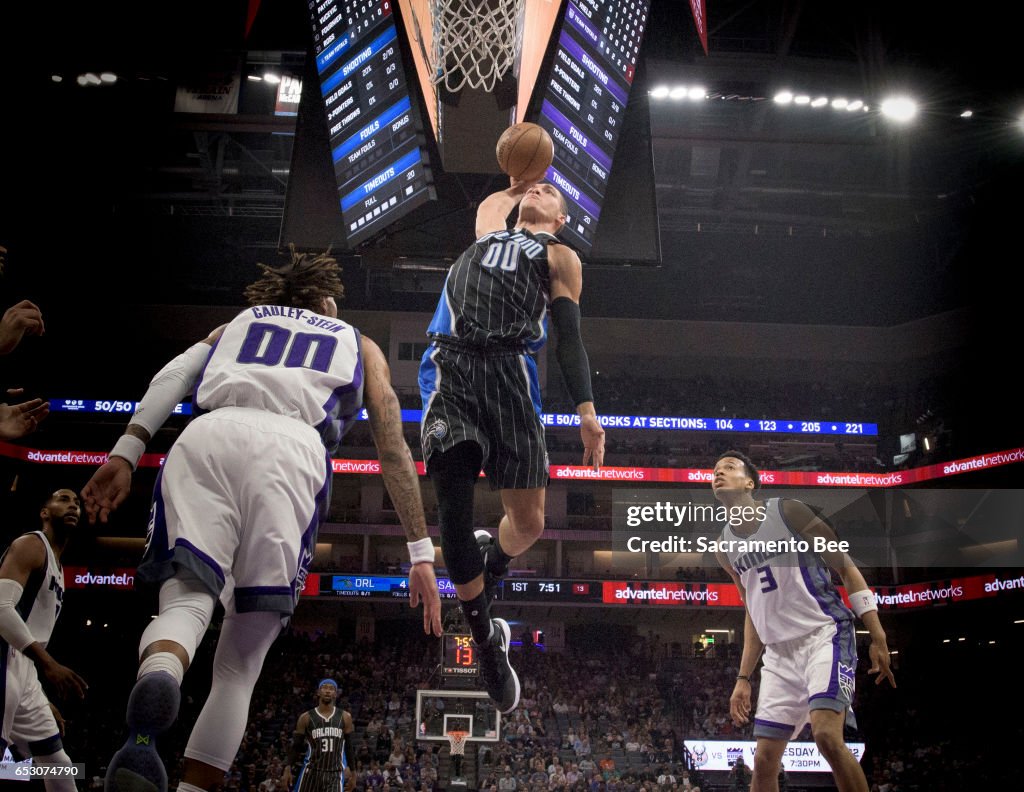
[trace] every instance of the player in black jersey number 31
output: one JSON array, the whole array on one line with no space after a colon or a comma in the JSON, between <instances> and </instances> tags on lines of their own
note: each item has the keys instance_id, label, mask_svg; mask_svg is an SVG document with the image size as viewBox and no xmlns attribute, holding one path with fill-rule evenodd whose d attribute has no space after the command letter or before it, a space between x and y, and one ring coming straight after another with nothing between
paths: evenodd
<instances>
[{"instance_id":1,"label":"player in black jersey number 31","mask_svg":"<svg viewBox=\"0 0 1024 792\"><path fill-rule=\"evenodd\" d=\"M583 463L599 468L604 458L604 432L596 417L587 355L580 336L581 263L577 255L555 237L567 218L566 200L550 183L526 183L513 179L510 188L488 196L476 210L476 240L452 265L428 332L432 342L421 363L419 381L423 403L421 438L425 463L437 493L440 535L444 560L480 654L481 674L490 697L502 713L509 713L518 703L520 686L508 659L509 629L505 620L490 617L489 606L497 579L506 572L511 559L528 550L543 532L548 468L535 355L545 343L549 317L557 332L556 358L579 417L584 450ZM473 493L482 466L492 488L499 489L505 514L494 537L482 530L474 532ZM518 218L513 229L507 229L507 217L518 205Z\"/></svg>"},{"instance_id":2,"label":"player in black jersey number 31","mask_svg":"<svg viewBox=\"0 0 1024 792\"><path fill-rule=\"evenodd\" d=\"M301 715L297 722L289 755L289 762L284 771L282 779L286 789L291 789L292 767L305 754L293 792L349 792L354 788L355 774L352 765L350 734L355 730L350 712L337 707L338 684L332 679L324 679L318 685L317 706Z\"/></svg>"}]
</instances>

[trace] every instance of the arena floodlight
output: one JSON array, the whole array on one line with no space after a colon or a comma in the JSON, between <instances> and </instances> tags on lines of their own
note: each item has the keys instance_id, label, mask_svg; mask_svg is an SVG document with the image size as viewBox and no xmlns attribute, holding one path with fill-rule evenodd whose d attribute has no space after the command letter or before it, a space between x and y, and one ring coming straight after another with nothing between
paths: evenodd
<instances>
[{"instance_id":1,"label":"arena floodlight","mask_svg":"<svg viewBox=\"0 0 1024 792\"><path fill-rule=\"evenodd\" d=\"M815 108L819 108L824 106L828 104L828 98L824 96L820 96L811 101L811 107Z\"/></svg>"},{"instance_id":2,"label":"arena floodlight","mask_svg":"<svg viewBox=\"0 0 1024 792\"><path fill-rule=\"evenodd\" d=\"M692 101L699 101L704 99L706 95L706 89L701 86L690 87L687 93L688 98Z\"/></svg>"},{"instance_id":3,"label":"arena floodlight","mask_svg":"<svg viewBox=\"0 0 1024 792\"><path fill-rule=\"evenodd\" d=\"M669 86L664 85L659 85L650 91L650 95L652 98L660 100L668 97L670 92Z\"/></svg>"},{"instance_id":4,"label":"arena floodlight","mask_svg":"<svg viewBox=\"0 0 1024 792\"><path fill-rule=\"evenodd\" d=\"M281 82L280 76L272 72L264 72L263 77L264 81L270 84L277 84Z\"/></svg>"},{"instance_id":5,"label":"arena floodlight","mask_svg":"<svg viewBox=\"0 0 1024 792\"><path fill-rule=\"evenodd\" d=\"M105 84L113 84L117 82L118 78L116 74L111 72L104 72L99 75L99 79Z\"/></svg>"},{"instance_id":6,"label":"arena floodlight","mask_svg":"<svg viewBox=\"0 0 1024 792\"><path fill-rule=\"evenodd\" d=\"M973 115L973 111L969 109L965 109L960 115L961 118L971 118Z\"/></svg>"},{"instance_id":7,"label":"arena floodlight","mask_svg":"<svg viewBox=\"0 0 1024 792\"><path fill-rule=\"evenodd\" d=\"M861 109L864 105L863 100L856 99L847 104L846 109L848 111L856 111Z\"/></svg>"},{"instance_id":8,"label":"arena floodlight","mask_svg":"<svg viewBox=\"0 0 1024 792\"><path fill-rule=\"evenodd\" d=\"M911 99L905 96L893 96L882 101L881 108L882 114L896 122L905 123L909 122L916 116L918 108L916 103Z\"/></svg>"},{"instance_id":9,"label":"arena floodlight","mask_svg":"<svg viewBox=\"0 0 1024 792\"><path fill-rule=\"evenodd\" d=\"M794 96L792 92L784 90L777 93L774 97L774 103L784 105L789 104L794 101Z\"/></svg>"},{"instance_id":10,"label":"arena floodlight","mask_svg":"<svg viewBox=\"0 0 1024 792\"><path fill-rule=\"evenodd\" d=\"M793 102L797 105L805 105L810 104L811 100L810 96L805 94L800 94L795 96L794 97Z\"/></svg>"},{"instance_id":11,"label":"arena floodlight","mask_svg":"<svg viewBox=\"0 0 1024 792\"><path fill-rule=\"evenodd\" d=\"M686 86L677 86L672 89L669 93L669 98L675 100L680 100L686 97L687 93L687 89Z\"/></svg>"},{"instance_id":12,"label":"arena floodlight","mask_svg":"<svg viewBox=\"0 0 1024 792\"><path fill-rule=\"evenodd\" d=\"M831 101L831 106L835 109L843 109L847 107L849 103L847 99L842 97L837 97Z\"/></svg>"}]
</instances>

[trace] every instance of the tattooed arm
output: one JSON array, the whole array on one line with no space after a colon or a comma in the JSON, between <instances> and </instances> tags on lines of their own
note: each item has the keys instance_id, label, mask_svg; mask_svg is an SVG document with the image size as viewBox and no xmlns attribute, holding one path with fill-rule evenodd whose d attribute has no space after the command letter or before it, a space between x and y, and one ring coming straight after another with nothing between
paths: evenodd
<instances>
[{"instance_id":1,"label":"tattooed arm","mask_svg":"<svg viewBox=\"0 0 1024 792\"><path fill-rule=\"evenodd\" d=\"M401 412L398 399L391 385L389 367L381 350L373 341L364 335L362 339L362 352L365 376L364 400L374 441L379 453L382 474L385 485L405 530L407 542L429 544L417 471L403 434ZM422 598L424 605L424 632L441 635L439 595L433 568L433 548L426 546L426 554L422 556L423 548L419 546L410 571L410 606L416 608Z\"/></svg>"}]
</instances>

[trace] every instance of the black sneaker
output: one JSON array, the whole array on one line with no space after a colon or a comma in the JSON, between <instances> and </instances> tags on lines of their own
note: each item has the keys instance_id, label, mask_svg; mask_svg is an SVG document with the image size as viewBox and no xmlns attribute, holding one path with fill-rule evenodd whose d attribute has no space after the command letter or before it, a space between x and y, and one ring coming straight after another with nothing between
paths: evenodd
<instances>
[{"instance_id":1,"label":"black sneaker","mask_svg":"<svg viewBox=\"0 0 1024 792\"><path fill-rule=\"evenodd\" d=\"M492 618L492 636L480 649L480 666L481 674L489 696L501 714L508 714L517 706L520 696L520 684L515 671L511 666L508 655L511 633L508 623L501 618Z\"/></svg>"},{"instance_id":2,"label":"black sneaker","mask_svg":"<svg viewBox=\"0 0 1024 792\"><path fill-rule=\"evenodd\" d=\"M474 534L484 562L484 585L488 601L495 602L498 584L507 572L507 565L501 564L498 560L495 540L489 532L479 528Z\"/></svg>"}]
</instances>

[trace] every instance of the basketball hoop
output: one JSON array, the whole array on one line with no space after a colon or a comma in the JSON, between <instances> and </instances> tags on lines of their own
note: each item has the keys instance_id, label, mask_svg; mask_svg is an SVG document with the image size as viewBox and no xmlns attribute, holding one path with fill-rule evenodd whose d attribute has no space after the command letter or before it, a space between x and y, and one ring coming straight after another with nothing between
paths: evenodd
<instances>
[{"instance_id":1,"label":"basketball hoop","mask_svg":"<svg viewBox=\"0 0 1024 792\"><path fill-rule=\"evenodd\" d=\"M432 43L433 84L443 84L447 90L454 93L466 86L491 92L513 65L522 45L522 25L524 0L429 0L433 30Z\"/></svg>"},{"instance_id":2,"label":"basketball hoop","mask_svg":"<svg viewBox=\"0 0 1024 792\"><path fill-rule=\"evenodd\" d=\"M453 730L446 733L449 742L451 755L464 755L466 742L469 736L469 732L458 730Z\"/></svg>"}]
</instances>

